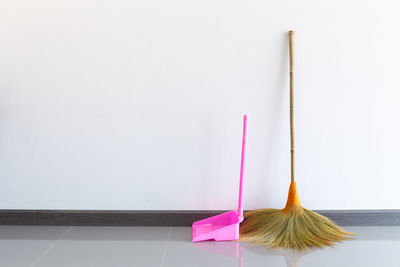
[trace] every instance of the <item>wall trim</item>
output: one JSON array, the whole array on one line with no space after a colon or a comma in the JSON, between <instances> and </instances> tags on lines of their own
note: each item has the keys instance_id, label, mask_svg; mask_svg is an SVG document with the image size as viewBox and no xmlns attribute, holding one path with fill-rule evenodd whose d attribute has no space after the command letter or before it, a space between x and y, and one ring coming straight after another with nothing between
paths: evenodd
<instances>
[{"instance_id":1,"label":"wall trim","mask_svg":"<svg viewBox=\"0 0 400 267\"><path fill-rule=\"evenodd\" d=\"M10 210L0 209L0 225L49 225L92 226L190 226L194 221L225 212L223 211L200 211L196 210L192 211L183 210L167 211L154 210L150 211L126 210ZM328 217L341 226L400 226L400 210L322 210L316 211Z\"/></svg>"}]
</instances>

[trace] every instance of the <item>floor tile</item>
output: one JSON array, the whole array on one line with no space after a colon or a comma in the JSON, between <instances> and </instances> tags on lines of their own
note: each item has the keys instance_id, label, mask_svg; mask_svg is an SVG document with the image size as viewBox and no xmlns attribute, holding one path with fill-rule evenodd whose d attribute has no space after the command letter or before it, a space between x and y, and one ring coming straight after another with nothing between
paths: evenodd
<instances>
[{"instance_id":1,"label":"floor tile","mask_svg":"<svg viewBox=\"0 0 400 267\"><path fill-rule=\"evenodd\" d=\"M389 267L396 267L400 266L400 261L399 248L392 241L388 240L380 241L382 240L375 240L371 241L349 241L335 248L329 248L321 250L313 250L313 252L303 257L300 261L300 266L319 266L334 267L332 266L351 267L357 266L370 267L382 266Z\"/></svg>"},{"instance_id":2,"label":"floor tile","mask_svg":"<svg viewBox=\"0 0 400 267\"><path fill-rule=\"evenodd\" d=\"M163 267L168 267L172 266L176 267L185 266L227 266L238 266L240 258L236 255L240 244L237 242L204 242L192 243L191 240L192 234L191 227L172 227L170 236L168 242L165 258L163 263Z\"/></svg>"},{"instance_id":3,"label":"floor tile","mask_svg":"<svg viewBox=\"0 0 400 267\"><path fill-rule=\"evenodd\" d=\"M0 266L9 267L21 267L30 266L55 242L50 240L24 240L20 239L18 240L0 240Z\"/></svg>"},{"instance_id":4,"label":"floor tile","mask_svg":"<svg viewBox=\"0 0 400 267\"><path fill-rule=\"evenodd\" d=\"M379 227L378 229L384 238L387 239L398 241L400 241L400 226L382 226L384 227Z\"/></svg>"},{"instance_id":5,"label":"floor tile","mask_svg":"<svg viewBox=\"0 0 400 267\"><path fill-rule=\"evenodd\" d=\"M198 248L192 245L193 246L168 246L164 261L162 267L185 267L189 266L194 267L202 267L206 266L208 267L217 266L221 267L222 266L226 267L233 266L238 266L238 259L231 257L229 257L208 251L204 249Z\"/></svg>"},{"instance_id":6,"label":"floor tile","mask_svg":"<svg viewBox=\"0 0 400 267\"><path fill-rule=\"evenodd\" d=\"M234 241L228 242L207 242L191 243L191 227L75 227L71 228L67 227L0 226L0 266L15 267L31 266L36 261L35 267L58 266L62 267L121 266L160 266L164 267L195 266L244 266L248 267L257 266L300 266L308 267L321 266L328 267L339 266L344 267L357 266L370 267L375 266L400 267L400 227L345 227L346 230L357 233L356 239L344 242L333 248L319 249L313 249L304 253L296 253L291 250L272 250Z\"/></svg>"},{"instance_id":7,"label":"floor tile","mask_svg":"<svg viewBox=\"0 0 400 267\"><path fill-rule=\"evenodd\" d=\"M391 240L383 241L348 241L334 248L319 249L315 249L299 253L292 250L271 250L246 244L240 244L240 249L244 249L241 257L236 257L237 265L249 267L264 266L274 266L279 267L290 266L318 267L322 266L327 267L352 267L356 266L371 267L381 266L390 267L400 266L400 258L397 254L399 249ZM210 256L204 254L199 260L208 266L224 266L217 262L215 263L207 261ZM218 258L221 262L222 259L227 257L214 248L215 254L219 254ZM168 247L167 258L170 250ZM179 261L175 259L175 264Z\"/></svg>"},{"instance_id":8,"label":"floor tile","mask_svg":"<svg viewBox=\"0 0 400 267\"><path fill-rule=\"evenodd\" d=\"M168 243L170 245L176 245L191 246L192 244L191 239L192 241L192 228L190 227L172 227Z\"/></svg>"},{"instance_id":9,"label":"floor tile","mask_svg":"<svg viewBox=\"0 0 400 267\"><path fill-rule=\"evenodd\" d=\"M0 226L0 266L15 267L21 267L30 266L54 244L56 240L62 236L70 227L37 226Z\"/></svg>"},{"instance_id":10,"label":"floor tile","mask_svg":"<svg viewBox=\"0 0 400 267\"><path fill-rule=\"evenodd\" d=\"M163 253L164 251L164 247L150 247L128 246L86 246L72 245L74 246L60 245L56 244L35 266L36 267L87 267L123 267L130 266L151 267L155 266L160 267Z\"/></svg>"},{"instance_id":11,"label":"floor tile","mask_svg":"<svg viewBox=\"0 0 400 267\"><path fill-rule=\"evenodd\" d=\"M193 266L244 266L248 267L255 266L298 266L305 266L309 267L318 266L372 266L400 266L400 257L397 256L398 246L392 241L384 237L377 227L345 227L346 230L357 233L356 239L344 242L333 248L320 249L316 249L301 253L296 253L292 250L271 250L246 243L232 242L210 242L190 243L191 231L191 227L174 227L172 229L165 259L165 266L184 266L194 258L196 262Z\"/></svg>"},{"instance_id":12,"label":"floor tile","mask_svg":"<svg viewBox=\"0 0 400 267\"><path fill-rule=\"evenodd\" d=\"M168 227L74 227L57 243L64 244L73 244L83 246L155 246L164 246L169 236L170 228Z\"/></svg>"}]
</instances>

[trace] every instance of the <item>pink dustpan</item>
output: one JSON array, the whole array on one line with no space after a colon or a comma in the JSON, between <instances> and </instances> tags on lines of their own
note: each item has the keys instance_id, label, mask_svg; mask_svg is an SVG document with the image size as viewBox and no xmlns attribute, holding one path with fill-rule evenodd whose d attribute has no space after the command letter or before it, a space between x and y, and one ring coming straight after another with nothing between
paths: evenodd
<instances>
[{"instance_id":1,"label":"pink dustpan","mask_svg":"<svg viewBox=\"0 0 400 267\"><path fill-rule=\"evenodd\" d=\"M245 147L246 139L247 119L247 115L244 115L243 120L243 130L242 147L241 160L240 177L239 190L238 211L232 211L221 214L208 218L194 222L192 226L192 242L196 242L209 240L222 241L236 240L239 239L239 225L243 220L242 195L242 189L243 175L244 165Z\"/></svg>"}]
</instances>

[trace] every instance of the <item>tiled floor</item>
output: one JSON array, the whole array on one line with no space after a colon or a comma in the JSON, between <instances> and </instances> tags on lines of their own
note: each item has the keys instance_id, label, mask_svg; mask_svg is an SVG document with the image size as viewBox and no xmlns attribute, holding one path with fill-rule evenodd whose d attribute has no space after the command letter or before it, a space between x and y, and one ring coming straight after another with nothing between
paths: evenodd
<instances>
[{"instance_id":1,"label":"tiled floor","mask_svg":"<svg viewBox=\"0 0 400 267\"><path fill-rule=\"evenodd\" d=\"M217 267L230 266L248 267L255 266L272 266L276 267L285 266L323 267L369 266L400 267L400 227L348 227L344 229L358 233L357 239L346 242L334 248L329 248L321 250L312 250L301 254L297 254L290 250L274 251L237 242L213 242L191 243L191 229L187 227L80 227L28 226L0 226L0 266L15 267L33 266L38 267L56 266L61 267L67 266L76 267L86 266L90 267L147 266L184 267L197 266Z\"/></svg>"}]
</instances>

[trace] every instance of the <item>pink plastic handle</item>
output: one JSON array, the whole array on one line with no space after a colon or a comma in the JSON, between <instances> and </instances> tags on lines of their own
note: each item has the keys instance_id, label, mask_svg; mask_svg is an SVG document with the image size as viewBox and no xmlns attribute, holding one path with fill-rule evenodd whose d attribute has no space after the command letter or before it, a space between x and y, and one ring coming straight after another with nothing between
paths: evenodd
<instances>
[{"instance_id":1,"label":"pink plastic handle","mask_svg":"<svg viewBox=\"0 0 400 267\"><path fill-rule=\"evenodd\" d=\"M242 199L243 179L244 168L245 150L246 142L247 122L247 116L246 113L243 117L243 128L242 147L241 159L240 174L239 192L238 209L238 214L240 222L243 221L243 212Z\"/></svg>"}]
</instances>

